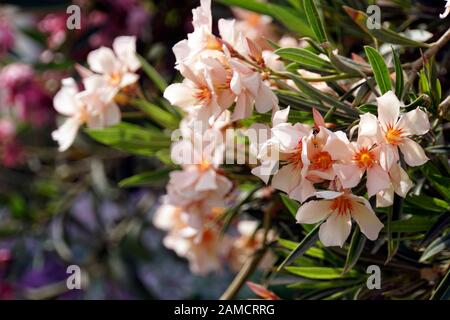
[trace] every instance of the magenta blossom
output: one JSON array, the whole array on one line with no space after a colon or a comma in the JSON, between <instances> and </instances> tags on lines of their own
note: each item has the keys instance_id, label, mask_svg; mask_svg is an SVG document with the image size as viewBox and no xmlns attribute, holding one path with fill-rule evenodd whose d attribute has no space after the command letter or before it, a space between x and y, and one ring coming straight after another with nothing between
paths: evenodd
<instances>
[{"instance_id":1,"label":"magenta blossom","mask_svg":"<svg viewBox=\"0 0 450 320\"><path fill-rule=\"evenodd\" d=\"M14 108L16 116L22 121L31 123L35 126L40 127L52 121L53 119L53 112L51 98L48 94L37 81L33 69L28 65L19 63L15 63L7 66L0 71L0 88L3 92L4 102L7 106Z\"/></svg>"}]
</instances>

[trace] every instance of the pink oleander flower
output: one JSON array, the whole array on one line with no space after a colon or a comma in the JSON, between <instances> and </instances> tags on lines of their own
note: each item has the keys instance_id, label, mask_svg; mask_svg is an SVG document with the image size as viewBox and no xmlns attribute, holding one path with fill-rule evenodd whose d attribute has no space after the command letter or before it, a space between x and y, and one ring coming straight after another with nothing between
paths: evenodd
<instances>
[{"instance_id":1,"label":"pink oleander flower","mask_svg":"<svg viewBox=\"0 0 450 320\"><path fill-rule=\"evenodd\" d=\"M236 60L230 61L233 69L233 75L230 84L231 91L237 96L235 109L232 118L233 121L249 117L253 112L253 107L260 113L265 113L269 111L276 112L278 109L278 99L274 93L266 83L265 84L260 73L254 71L244 64Z\"/></svg>"},{"instance_id":2,"label":"pink oleander flower","mask_svg":"<svg viewBox=\"0 0 450 320\"><path fill-rule=\"evenodd\" d=\"M380 145L380 163L385 170L389 170L399 159L398 148L402 152L405 162L410 166L420 166L429 160L420 144L408 137L415 135L423 135L428 132L430 128L430 124L426 113L419 108L408 112L400 116L400 109L403 105L391 90L386 93L377 99L378 109L378 121L375 116L370 117L368 116L361 119L360 126L366 129L361 134L366 137L373 138L375 137Z\"/></svg>"},{"instance_id":3,"label":"pink oleander flower","mask_svg":"<svg viewBox=\"0 0 450 320\"><path fill-rule=\"evenodd\" d=\"M164 97L172 104L178 106L187 112L188 114L193 115L198 119L204 120L205 124L212 123L221 115L226 108L230 107L234 99L233 93L229 89L229 79L227 71L217 60L209 58L197 63L193 68L183 64L179 65L180 71L185 78L182 83L174 83L167 87L164 93Z\"/></svg>"},{"instance_id":4,"label":"pink oleander flower","mask_svg":"<svg viewBox=\"0 0 450 320\"><path fill-rule=\"evenodd\" d=\"M236 102L235 112L232 116L233 121L245 118L252 114L254 105L259 113L278 109L278 100L276 96L265 82L261 74L253 70L233 56L237 53L264 64L262 54L252 41L247 39L236 29L235 20L219 19L218 26L221 39L215 36L212 32L211 0L202 0L200 7L193 10L193 21L194 31L185 39L176 44L173 49L177 62L176 66L187 79L186 83L176 84L169 86L165 93L165 97L174 104L189 110L198 110L200 105L207 106L207 112L199 113L199 116L213 116L212 120L221 112Z\"/></svg>"},{"instance_id":5,"label":"pink oleander flower","mask_svg":"<svg viewBox=\"0 0 450 320\"><path fill-rule=\"evenodd\" d=\"M6 118L2 118L4 119L0 119L0 141L5 141L14 138L16 133L16 126L14 122L10 119Z\"/></svg>"},{"instance_id":6,"label":"pink oleander flower","mask_svg":"<svg viewBox=\"0 0 450 320\"><path fill-rule=\"evenodd\" d=\"M442 19L446 18L450 13L450 0L446 0L445 9L444 13L443 13L438 16Z\"/></svg>"},{"instance_id":7,"label":"pink oleander flower","mask_svg":"<svg viewBox=\"0 0 450 320\"><path fill-rule=\"evenodd\" d=\"M348 191L339 192L331 191L316 192L317 197L324 200L312 200L302 205L297 212L296 218L298 223L314 224L326 219L326 221L320 226L319 233L320 241L326 246L338 246L342 247L351 232L352 218L356 221L360 228L362 233L370 240L376 240L380 231L383 227L383 225L375 214L369 203L365 198L353 195Z\"/></svg>"},{"instance_id":8,"label":"pink oleander flower","mask_svg":"<svg viewBox=\"0 0 450 320\"><path fill-rule=\"evenodd\" d=\"M237 19L236 22L236 30L242 33L245 37L250 39L256 43L261 47L265 49L272 49L266 39L275 40L275 34L273 31L272 22L272 18L268 16L259 14L254 12L243 9L237 8L232 8L233 13Z\"/></svg>"},{"instance_id":9,"label":"pink oleander flower","mask_svg":"<svg viewBox=\"0 0 450 320\"><path fill-rule=\"evenodd\" d=\"M187 258L192 272L199 274L206 274L213 271L220 270L230 250L230 243L228 235L221 239L219 227L215 219L223 212L223 209L212 207L208 205L204 206L204 203L198 202L187 207L179 207L169 204L165 204L160 207L156 213L153 221L156 227L168 231L163 241L164 245L168 248L174 250L179 256Z\"/></svg>"},{"instance_id":10,"label":"pink oleander flower","mask_svg":"<svg viewBox=\"0 0 450 320\"><path fill-rule=\"evenodd\" d=\"M389 176L391 182L388 188L377 193L376 198L376 207L386 207L392 205L394 200L394 192L398 195L403 198L405 198L407 194L412 187L413 183L410 179L406 171L398 164L394 164L388 172Z\"/></svg>"},{"instance_id":11,"label":"pink oleander flower","mask_svg":"<svg viewBox=\"0 0 450 320\"><path fill-rule=\"evenodd\" d=\"M80 127L84 124L91 128L101 128L117 124L120 120L120 111L117 105L113 101L114 92L109 89L104 83L103 79L91 77L84 80L84 84L87 90L80 92L73 78L67 78L62 81L62 87L58 93L54 96L54 106L56 111L69 118L59 128L52 133L53 139L58 142L60 151L66 151L73 143Z\"/></svg>"},{"instance_id":12,"label":"pink oleander flower","mask_svg":"<svg viewBox=\"0 0 450 320\"><path fill-rule=\"evenodd\" d=\"M140 63L136 53L136 38L131 36L120 36L115 39L112 46L113 50L105 46L90 52L87 58L87 61L90 69L94 72L102 76L106 81L107 85L119 91L119 90L135 83L140 77L135 73L140 67Z\"/></svg>"},{"instance_id":13,"label":"pink oleander flower","mask_svg":"<svg viewBox=\"0 0 450 320\"><path fill-rule=\"evenodd\" d=\"M303 165L307 158L305 145L306 139L312 130L309 126L298 123L293 125L286 122L287 120L290 108L289 107L274 114L273 126L270 130L270 138L266 142L262 141L262 145L258 146L260 151L258 157L262 163L262 167L253 168L252 173L256 175L268 183L269 177L273 174L271 184L273 188L286 192L290 198L303 202L315 192L312 182L306 177L308 167ZM278 165L282 167L276 171Z\"/></svg>"},{"instance_id":14,"label":"pink oleander flower","mask_svg":"<svg viewBox=\"0 0 450 320\"><path fill-rule=\"evenodd\" d=\"M333 164L333 168L344 189L349 189L357 186L365 173L367 173L367 179L366 184L368 195L370 197L389 187L390 181L388 173L380 166L380 157L381 147L362 134L368 132L370 128L359 125L358 138L356 142L350 142L344 133L332 133L328 142L324 148L331 156L333 160L337 162ZM367 118L376 118L372 115L368 113L361 116L361 122L365 123Z\"/></svg>"},{"instance_id":15,"label":"pink oleander flower","mask_svg":"<svg viewBox=\"0 0 450 320\"><path fill-rule=\"evenodd\" d=\"M258 229L259 222L255 220L243 220L238 222L237 227L237 231L239 232L239 236L234 241L230 253L230 264L232 269L239 270L248 259L259 249L263 246L264 235L265 231L262 229ZM271 266L274 261L274 256L268 252L264 257L259 266L262 270ZM276 235L273 230L269 230L266 241L268 243L276 239Z\"/></svg>"}]
</instances>

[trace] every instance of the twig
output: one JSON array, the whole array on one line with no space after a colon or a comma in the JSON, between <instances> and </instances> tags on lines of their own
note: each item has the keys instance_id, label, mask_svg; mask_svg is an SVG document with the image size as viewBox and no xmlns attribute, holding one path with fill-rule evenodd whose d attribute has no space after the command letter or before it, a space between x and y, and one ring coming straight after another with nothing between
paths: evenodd
<instances>
[{"instance_id":1,"label":"twig","mask_svg":"<svg viewBox=\"0 0 450 320\"><path fill-rule=\"evenodd\" d=\"M271 212L274 207L271 203L267 209L264 213L264 219L263 223L264 229L264 234L263 243L262 247L258 250L248 259L239 272L225 291L220 298L220 300L229 300L233 299L240 290L247 279L255 270L264 256L267 250L267 236L270 229L270 224Z\"/></svg>"},{"instance_id":2,"label":"twig","mask_svg":"<svg viewBox=\"0 0 450 320\"><path fill-rule=\"evenodd\" d=\"M450 29L448 29L436 42L432 43L428 49L424 52L422 56L415 61L411 63L411 69L408 80L405 85L403 92L403 96L409 90L413 83L417 75L417 73L423 65L424 61L429 60L433 56L443 47L450 41Z\"/></svg>"}]
</instances>

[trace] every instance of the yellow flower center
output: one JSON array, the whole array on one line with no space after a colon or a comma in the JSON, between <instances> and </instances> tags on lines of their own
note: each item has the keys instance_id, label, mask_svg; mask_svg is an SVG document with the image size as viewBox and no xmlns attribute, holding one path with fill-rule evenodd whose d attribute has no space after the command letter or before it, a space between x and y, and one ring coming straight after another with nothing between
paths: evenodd
<instances>
[{"instance_id":1,"label":"yellow flower center","mask_svg":"<svg viewBox=\"0 0 450 320\"><path fill-rule=\"evenodd\" d=\"M222 50L222 45L221 43L215 36L211 35L212 36L208 37L206 44L206 49L211 50Z\"/></svg>"},{"instance_id":2,"label":"yellow flower center","mask_svg":"<svg viewBox=\"0 0 450 320\"><path fill-rule=\"evenodd\" d=\"M121 75L118 73L114 73L110 76L109 80L112 85L119 85L121 81Z\"/></svg>"},{"instance_id":3,"label":"yellow flower center","mask_svg":"<svg viewBox=\"0 0 450 320\"><path fill-rule=\"evenodd\" d=\"M403 137L402 138L403 133L401 128L395 128L391 126L388 126L385 136L386 140L388 143L393 145L397 145L401 142Z\"/></svg>"},{"instance_id":4,"label":"yellow flower center","mask_svg":"<svg viewBox=\"0 0 450 320\"><path fill-rule=\"evenodd\" d=\"M367 148L363 147L354 155L353 159L357 164L360 168L368 168L372 167L375 163L376 161L376 157L374 153Z\"/></svg>"},{"instance_id":5,"label":"yellow flower center","mask_svg":"<svg viewBox=\"0 0 450 320\"><path fill-rule=\"evenodd\" d=\"M212 165L209 161L205 160L203 160L199 165L200 172L201 171L205 171L209 170L212 166Z\"/></svg>"}]
</instances>

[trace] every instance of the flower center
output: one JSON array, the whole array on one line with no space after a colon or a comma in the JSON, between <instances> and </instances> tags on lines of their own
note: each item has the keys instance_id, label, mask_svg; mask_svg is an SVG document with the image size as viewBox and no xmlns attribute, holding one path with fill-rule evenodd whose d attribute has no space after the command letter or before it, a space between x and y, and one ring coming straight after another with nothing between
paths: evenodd
<instances>
[{"instance_id":1,"label":"flower center","mask_svg":"<svg viewBox=\"0 0 450 320\"><path fill-rule=\"evenodd\" d=\"M302 142L300 141L295 151L288 156L287 161L290 163L295 165L299 169L303 167L302 158Z\"/></svg>"},{"instance_id":2,"label":"flower center","mask_svg":"<svg viewBox=\"0 0 450 320\"><path fill-rule=\"evenodd\" d=\"M331 168L333 162L331 157L329 153L328 152L322 151L323 152L319 152L313 157L311 166L309 167L313 170L319 170L323 171L327 170Z\"/></svg>"},{"instance_id":3,"label":"flower center","mask_svg":"<svg viewBox=\"0 0 450 320\"><path fill-rule=\"evenodd\" d=\"M373 166L376 161L376 158L374 153L367 148L365 147L363 148L362 148L354 155L353 160L357 163L360 168L369 168Z\"/></svg>"},{"instance_id":4,"label":"flower center","mask_svg":"<svg viewBox=\"0 0 450 320\"><path fill-rule=\"evenodd\" d=\"M350 214L352 210L352 203L350 199L344 195L341 196L332 200L330 208L334 211L337 211L337 214L341 215L346 214Z\"/></svg>"},{"instance_id":5,"label":"flower center","mask_svg":"<svg viewBox=\"0 0 450 320\"><path fill-rule=\"evenodd\" d=\"M388 126L385 136L386 139L388 143L394 145L398 145L402 140L402 135L403 133L401 128L395 128L390 125L391 126Z\"/></svg>"},{"instance_id":6,"label":"flower center","mask_svg":"<svg viewBox=\"0 0 450 320\"><path fill-rule=\"evenodd\" d=\"M212 166L212 165L209 161L205 160L203 160L199 165L200 172L201 171L205 171L209 170Z\"/></svg>"},{"instance_id":7,"label":"flower center","mask_svg":"<svg viewBox=\"0 0 450 320\"><path fill-rule=\"evenodd\" d=\"M212 35L208 37L206 44L206 49L211 50L222 50L222 45L218 39L213 35Z\"/></svg>"},{"instance_id":8,"label":"flower center","mask_svg":"<svg viewBox=\"0 0 450 320\"><path fill-rule=\"evenodd\" d=\"M109 79L111 84L114 85L119 85L121 81L121 76L120 74L116 72L116 73L111 74L110 79Z\"/></svg>"},{"instance_id":9,"label":"flower center","mask_svg":"<svg viewBox=\"0 0 450 320\"><path fill-rule=\"evenodd\" d=\"M206 106L210 104L212 98L212 94L208 88L204 86L205 87L199 87L194 96L196 100L200 102L202 105Z\"/></svg>"}]
</instances>

